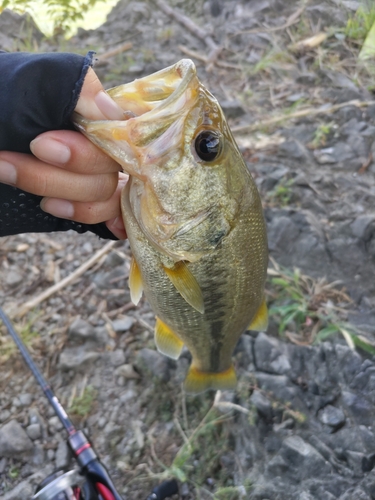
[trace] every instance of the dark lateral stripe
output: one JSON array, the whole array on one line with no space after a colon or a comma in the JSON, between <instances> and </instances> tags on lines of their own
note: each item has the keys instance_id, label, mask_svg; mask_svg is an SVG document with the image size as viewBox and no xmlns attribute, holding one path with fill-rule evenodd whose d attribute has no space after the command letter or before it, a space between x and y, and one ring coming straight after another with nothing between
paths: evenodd
<instances>
[{"instance_id":1,"label":"dark lateral stripe","mask_svg":"<svg viewBox=\"0 0 375 500\"><path fill-rule=\"evenodd\" d=\"M219 371L220 363L220 358L222 347L222 342L219 341L213 345L211 349L210 356L210 370L213 372L217 372Z\"/></svg>"}]
</instances>

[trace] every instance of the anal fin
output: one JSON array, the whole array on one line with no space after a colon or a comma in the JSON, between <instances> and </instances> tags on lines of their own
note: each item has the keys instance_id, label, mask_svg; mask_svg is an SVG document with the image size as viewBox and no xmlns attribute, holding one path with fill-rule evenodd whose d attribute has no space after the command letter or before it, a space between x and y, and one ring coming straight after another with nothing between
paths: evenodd
<instances>
[{"instance_id":1,"label":"anal fin","mask_svg":"<svg viewBox=\"0 0 375 500\"><path fill-rule=\"evenodd\" d=\"M158 351L167 356L173 359L178 359L181 353L184 344L176 334L162 321L158 318L156 318L155 333L155 341Z\"/></svg>"},{"instance_id":2,"label":"anal fin","mask_svg":"<svg viewBox=\"0 0 375 500\"><path fill-rule=\"evenodd\" d=\"M138 264L137 263L133 256L132 258L130 267L129 282L130 294L132 302L136 305L138 304L142 296L143 290L143 285L141 275Z\"/></svg>"},{"instance_id":3,"label":"anal fin","mask_svg":"<svg viewBox=\"0 0 375 500\"><path fill-rule=\"evenodd\" d=\"M231 390L236 387L237 379L233 365L228 369L224 371L216 373L212 372L204 372L199 370L192 365L189 370L184 383L185 392L196 394L204 392L210 389L215 390Z\"/></svg>"},{"instance_id":4,"label":"anal fin","mask_svg":"<svg viewBox=\"0 0 375 500\"><path fill-rule=\"evenodd\" d=\"M204 312L204 303L202 291L197 281L187 266L184 261L180 261L175 264L173 268L168 268L163 266L164 271L177 290L186 301L188 303L199 312L203 314Z\"/></svg>"},{"instance_id":5,"label":"anal fin","mask_svg":"<svg viewBox=\"0 0 375 500\"><path fill-rule=\"evenodd\" d=\"M261 331L266 331L268 327L268 309L264 298L255 316L252 321L248 327L248 330Z\"/></svg>"}]
</instances>

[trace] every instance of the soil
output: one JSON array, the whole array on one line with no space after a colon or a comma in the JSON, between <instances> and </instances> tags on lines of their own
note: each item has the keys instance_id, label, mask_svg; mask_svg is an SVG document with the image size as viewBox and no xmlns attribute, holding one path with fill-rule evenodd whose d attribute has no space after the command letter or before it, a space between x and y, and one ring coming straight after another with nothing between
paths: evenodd
<instances>
[{"instance_id":1,"label":"soil","mask_svg":"<svg viewBox=\"0 0 375 500\"><path fill-rule=\"evenodd\" d=\"M222 49L216 61L209 44L161 11L156 2L120 1L100 29L80 32L70 40L45 40L28 20L5 11L0 17L2 47L11 50L97 52L98 62L95 69L107 88L144 76L189 56L195 61L200 79L221 102L237 141L260 190L267 219L271 266L267 295L275 310L268 333L242 335L234 357L240 380L236 392L186 396L181 387L191 356L186 351L176 363L157 353L153 340L154 315L145 300L135 307L131 304L127 283L131 253L127 242L116 242L88 271L19 318L17 313L25 303L76 270L107 243L90 234L27 234L4 238L0 242L0 303L12 316L37 363L78 426L87 432L125 499L142 499L165 477L178 477L180 488L179 499L248 499L288 500L375 499L374 361L375 329L375 101L370 67L357 61L362 40L344 30L361 2L331 0L311 1L251 0L169 1L169 5L195 22ZM0 333L0 499L30 498L37 483L57 467L73 466L65 443L66 435L3 328ZM292 288L293 279L305 286L309 307L303 324L295 319L282 328L279 307L297 300ZM317 332L334 315L351 335L333 334L323 343ZM312 48L300 43L321 33L328 35ZM131 47L111 56L111 51L129 42ZM275 282L274 277L283 277L284 285ZM284 280L297 268L292 281ZM289 295L285 302L278 302L281 295Z\"/></svg>"}]
</instances>

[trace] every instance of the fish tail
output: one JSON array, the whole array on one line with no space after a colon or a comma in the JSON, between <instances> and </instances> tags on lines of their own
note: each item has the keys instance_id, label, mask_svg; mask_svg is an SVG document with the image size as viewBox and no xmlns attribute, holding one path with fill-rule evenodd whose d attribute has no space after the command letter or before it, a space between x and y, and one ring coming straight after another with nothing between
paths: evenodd
<instances>
[{"instance_id":1,"label":"fish tail","mask_svg":"<svg viewBox=\"0 0 375 500\"><path fill-rule=\"evenodd\" d=\"M233 364L230 368L224 371L215 373L213 372L205 372L200 370L193 366L190 367L184 383L184 387L186 392L195 394L204 392L210 389L215 390L230 390L236 388L237 379Z\"/></svg>"}]
</instances>

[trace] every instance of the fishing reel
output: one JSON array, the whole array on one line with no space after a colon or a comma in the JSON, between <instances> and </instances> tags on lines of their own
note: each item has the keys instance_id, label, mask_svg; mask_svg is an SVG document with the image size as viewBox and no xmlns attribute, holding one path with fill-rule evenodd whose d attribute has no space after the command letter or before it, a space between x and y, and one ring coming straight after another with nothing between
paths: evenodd
<instances>
[{"instance_id":1,"label":"fishing reel","mask_svg":"<svg viewBox=\"0 0 375 500\"><path fill-rule=\"evenodd\" d=\"M96 490L89 481L86 481L84 477L76 470L71 470L66 472L59 470L50 475L38 485L36 493L30 500L102 500L102 496ZM168 498L178 492L178 486L175 480L165 482L153 489L152 493L148 496L146 500L162 500Z\"/></svg>"},{"instance_id":2,"label":"fishing reel","mask_svg":"<svg viewBox=\"0 0 375 500\"><path fill-rule=\"evenodd\" d=\"M79 469L67 471L61 470L52 474L42 481L31 500L123 500L116 488L107 470L100 460L86 435L80 430L76 429L66 412L31 357L24 343L13 327L9 319L0 306L0 317L17 346L24 359L44 393L66 431L68 435L67 442L78 465ZM164 482L155 488L146 500L163 500L178 493L178 483L173 479Z\"/></svg>"},{"instance_id":3,"label":"fishing reel","mask_svg":"<svg viewBox=\"0 0 375 500\"><path fill-rule=\"evenodd\" d=\"M75 469L67 472L61 470L55 472L42 481L38 486L35 494L30 500L86 500L89 498L97 499L99 497L88 497L84 494L85 484L84 478Z\"/></svg>"}]
</instances>

